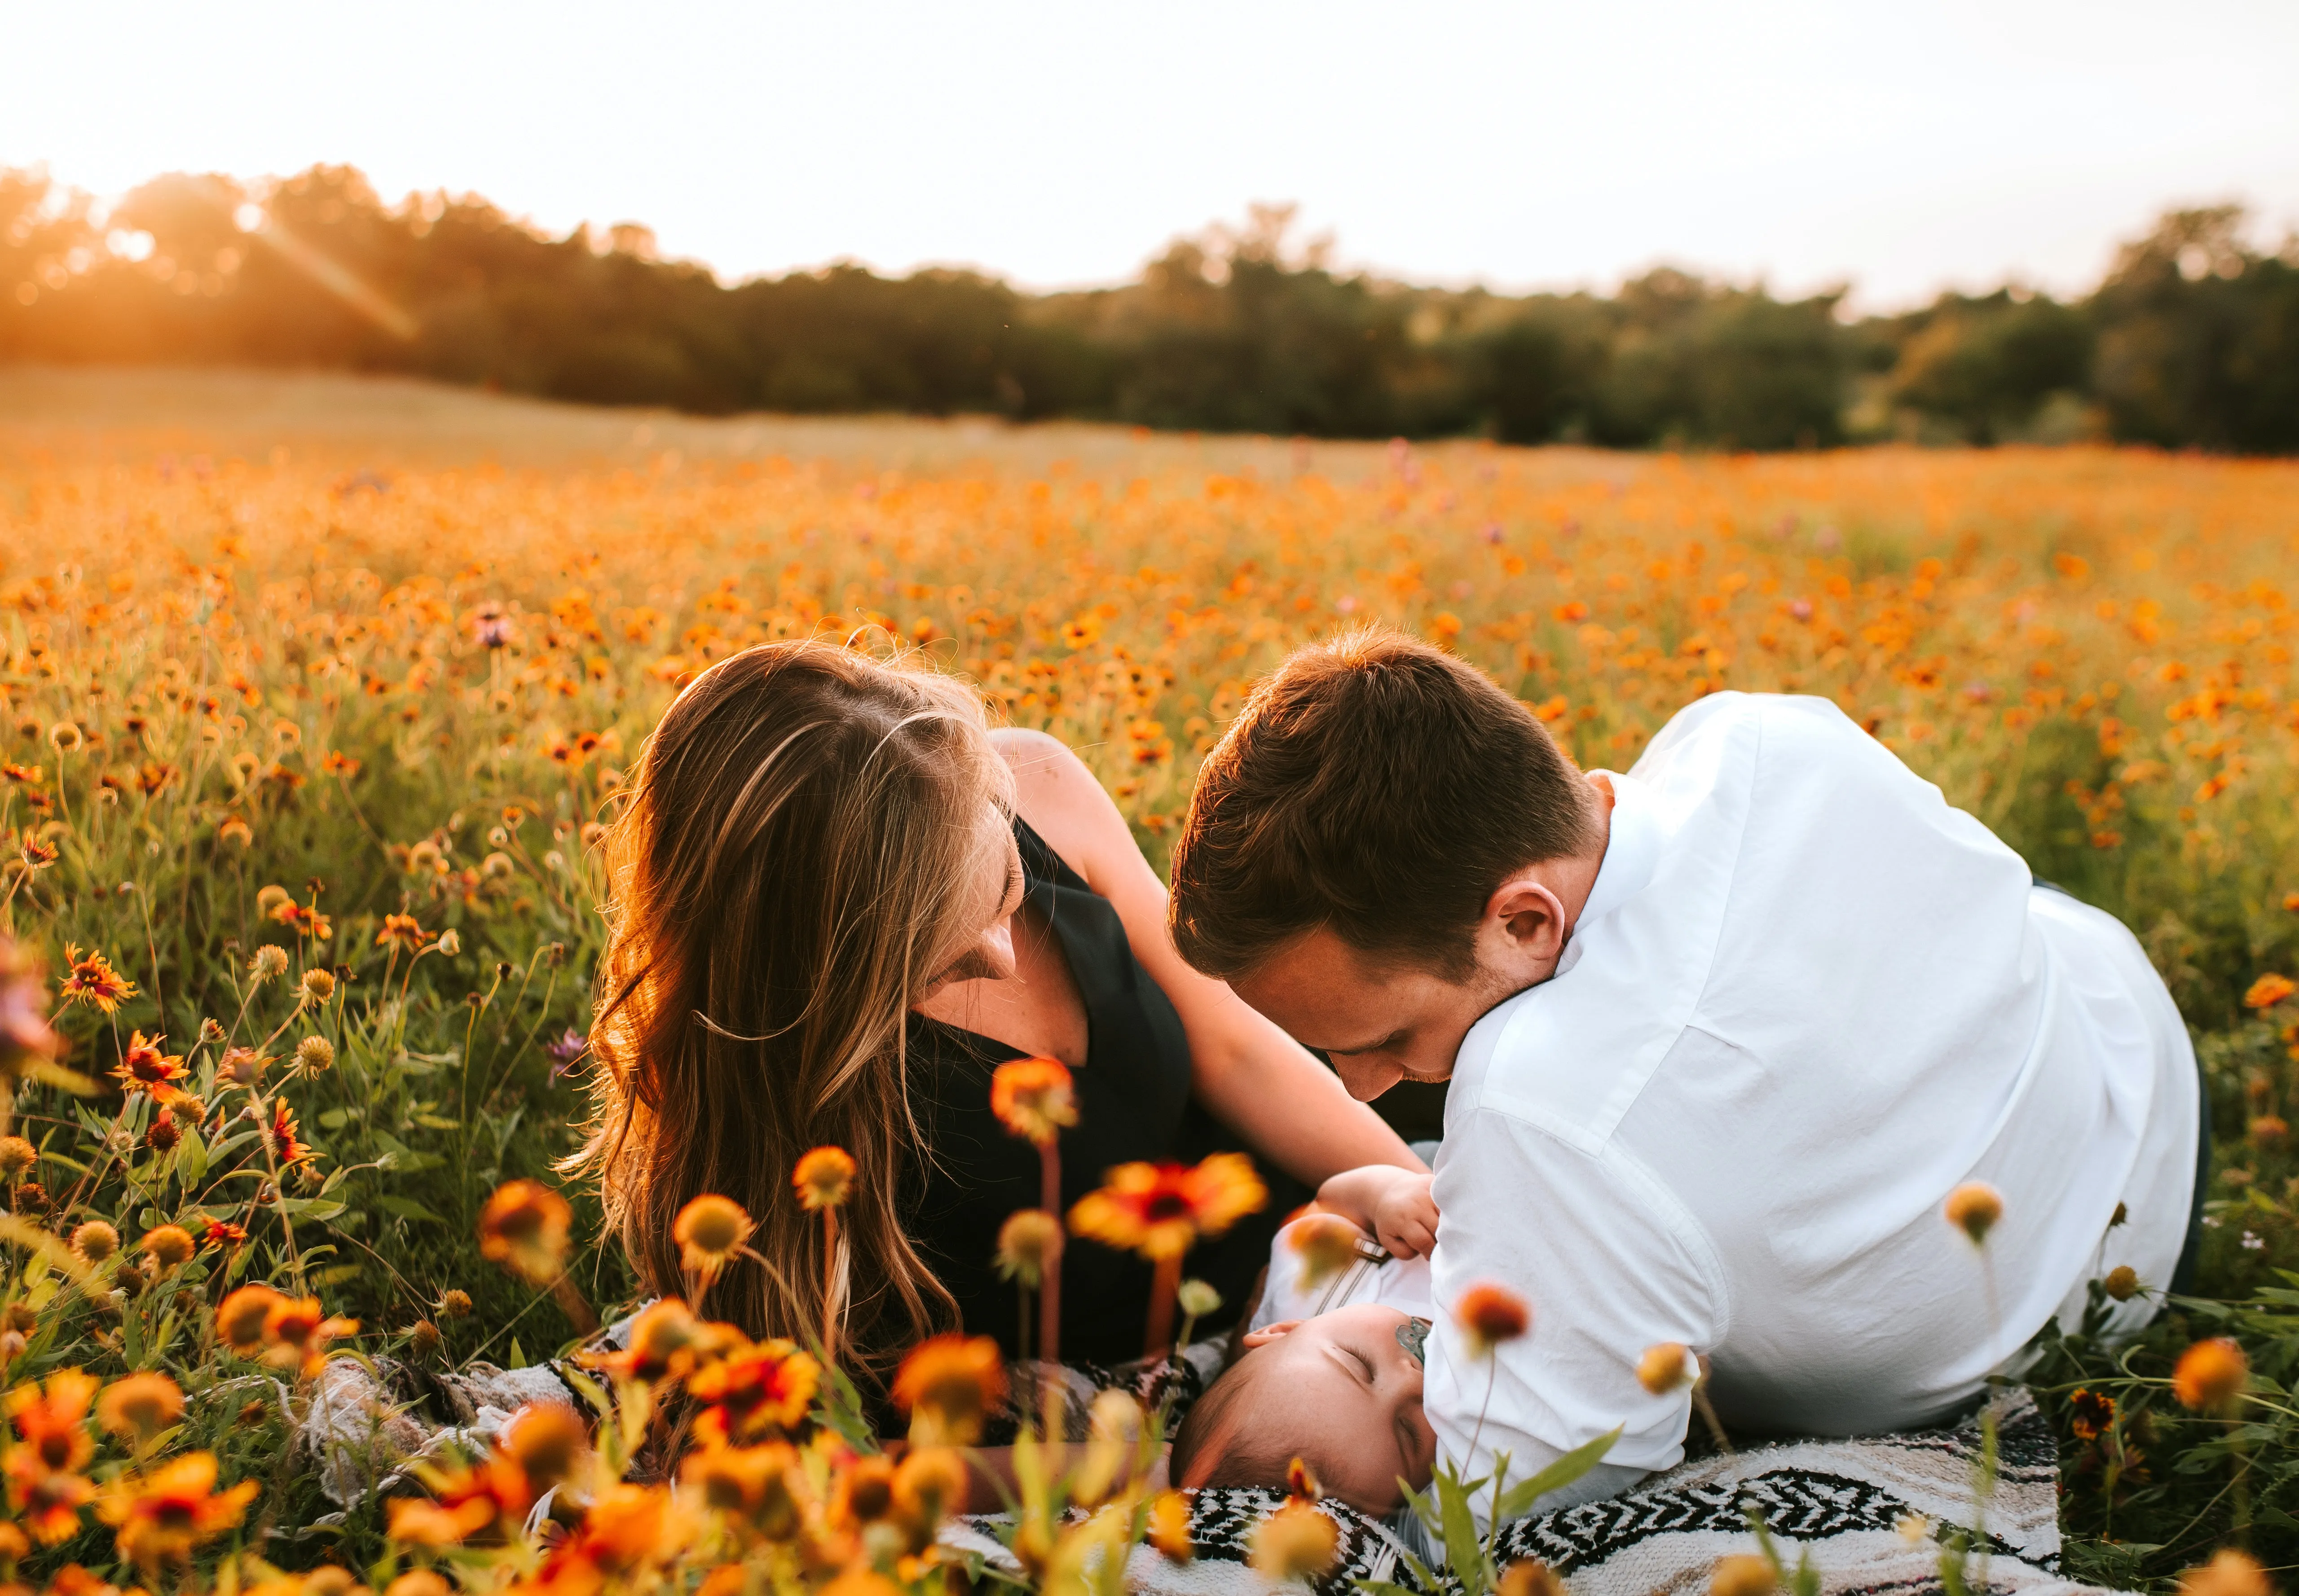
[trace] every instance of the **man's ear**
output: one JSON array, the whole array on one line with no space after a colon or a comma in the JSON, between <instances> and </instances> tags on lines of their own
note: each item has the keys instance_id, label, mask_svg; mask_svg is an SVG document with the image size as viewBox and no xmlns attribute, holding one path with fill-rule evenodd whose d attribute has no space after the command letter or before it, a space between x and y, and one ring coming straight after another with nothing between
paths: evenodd
<instances>
[{"instance_id":1,"label":"man's ear","mask_svg":"<svg viewBox=\"0 0 2299 1596\"><path fill-rule=\"evenodd\" d=\"M1531 875L1519 875L1503 882L1489 898L1481 930L1513 963L1551 964L1561 956L1566 936L1566 920L1561 901L1548 886Z\"/></svg>"},{"instance_id":2,"label":"man's ear","mask_svg":"<svg viewBox=\"0 0 2299 1596\"><path fill-rule=\"evenodd\" d=\"M1258 1349L1282 1338L1299 1327L1304 1321L1298 1319L1274 1323L1260 1329L1249 1332L1242 1339L1242 1344L1249 1349Z\"/></svg>"}]
</instances>

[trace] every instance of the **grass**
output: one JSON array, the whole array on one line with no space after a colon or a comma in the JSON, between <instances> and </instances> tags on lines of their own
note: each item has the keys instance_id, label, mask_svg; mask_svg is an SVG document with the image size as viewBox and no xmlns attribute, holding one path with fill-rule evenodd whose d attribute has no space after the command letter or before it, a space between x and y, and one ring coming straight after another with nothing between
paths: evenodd
<instances>
[{"instance_id":1,"label":"grass","mask_svg":"<svg viewBox=\"0 0 2299 1596\"><path fill-rule=\"evenodd\" d=\"M1333 444L874 419L715 421L560 407L347 377L0 371L1 931L63 978L71 948L101 951L137 989L113 1014L68 1003L54 1017L91 1096L35 1079L15 1108L55 1213L17 1197L16 1219L54 1237L100 1218L127 1237L219 1220L251 1232L113 1303L54 1241L19 1246L4 1290L34 1321L9 1375L164 1369L192 1402L171 1446L215 1451L224 1477L263 1482L250 1524L281 1560L378 1554L376 1509L314 1528L322 1504L281 1470L279 1404L249 1414L244 1370L213 1353L208 1308L240 1282L304 1283L371 1352L519 1362L561 1348L576 1333L566 1307L481 1260L473 1229L491 1190L547 1170L570 1145L601 888L586 847L654 717L693 670L751 641L827 631L921 648L977 681L1004 715L1078 746L1160 863L1197 765L1254 676L1303 639L1374 618L1443 641L1531 702L1585 764L1623 766L1676 707L1721 686L1829 695L2057 881L2136 928L2198 1035L2220 1140L2202 1291L2132 1349L2055 1342L2036 1377L2063 1427L2074 1567L2116 1584L2162 1582L2217 1545L2245 1539L2272 1567L2299 1564L2290 1382L2299 1346L2299 1238L2288 1140L2295 1005L2245 1005L2261 976L2299 971L2299 723L2291 660L2299 467L2096 451L1880 451L1755 459ZM2247 1348L2255 1385L2233 1416L2191 1412L2170 1394L2172 1362L2195 1336L2226 1333ZM202 1111L154 1145L154 1098L109 1084L137 1035L163 1036ZM574 1192L580 1292L603 1311L628 1296L627 1273ZM288 1170L241 1110L285 1097L316 1156ZM93 1521L32 1566L115 1558ZM228 1046L258 1045L274 1060L252 1092L222 1069ZM139 1458L107 1450L95 1468L134 1476ZM336 980L322 1002L297 983L315 968ZM278 976L250 973L266 945L286 955Z\"/></svg>"}]
</instances>

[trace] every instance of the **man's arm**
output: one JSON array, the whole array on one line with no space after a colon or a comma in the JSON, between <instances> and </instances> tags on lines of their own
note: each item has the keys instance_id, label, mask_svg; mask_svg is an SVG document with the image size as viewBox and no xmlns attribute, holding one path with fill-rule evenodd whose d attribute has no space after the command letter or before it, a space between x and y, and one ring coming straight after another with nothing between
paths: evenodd
<instances>
[{"instance_id":1,"label":"man's arm","mask_svg":"<svg viewBox=\"0 0 2299 1596\"><path fill-rule=\"evenodd\" d=\"M1705 1350L1722 1331L1722 1280L1702 1233L1657 1179L1614 1145L1587 1151L1518 1118L1481 1106L1450 1123L1434 1193L1443 1218L1433 1268L1439 1318L1432 1338L1425 1404L1441 1458L1470 1477L1490 1474L1498 1452L1509 1454L1509 1479L1522 1482L1568 1451L1620 1426L1623 1433L1598 1469L1540 1505L1540 1510L1614 1493L1680 1460L1691 1404L1687 1390L1654 1397L1637 1381L1636 1365L1647 1347L1670 1341ZM1468 1287L1490 1280L1527 1299L1532 1310L1531 1332L1480 1356L1453 1311ZM1492 1504L1489 1489L1477 1505L1481 1523Z\"/></svg>"},{"instance_id":2,"label":"man's arm","mask_svg":"<svg viewBox=\"0 0 2299 1596\"><path fill-rule=\"evenodd\" d=\"M1059 740L1042 732L1002 728L992 738L1015 773L1017 807L1042 838L1117 911L1133 954L1174 1006L1189 1041L1194 1093L1208 1110L1247 1141L1259 1156L1313 1187L1340 1170L1380 1163L1418 1173L1424 1166L1371 1109L1352 1100L1337 1077L1222 983L1192 971L1181 958L1166 931L1166 889L1140 852L1125 821L1090 771Z\"/></svg>"}]
</instances>

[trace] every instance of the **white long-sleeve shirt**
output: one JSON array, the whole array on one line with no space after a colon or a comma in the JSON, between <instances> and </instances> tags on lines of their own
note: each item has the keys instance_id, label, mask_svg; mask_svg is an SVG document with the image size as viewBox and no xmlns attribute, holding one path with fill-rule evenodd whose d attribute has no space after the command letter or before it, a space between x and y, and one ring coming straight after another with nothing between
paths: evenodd
<instances>
[{"instance_id":1,"label":"white long-sleeve shirt","mask_svg":"<svg viewBox=\"0 0 2299 1596\"><path fill-rule=\"evenodd\" d=\"M1602 867L1554 978L1498 1005L1465 1038L1452 1078L1432 1194L1440 1213L1426 1405L1444 1456L1477 1475L1504 1449L1520 1479L1562 1451L1625 1423L1607 1468L1577 1494L1602 1493L1681 1460L1690 1394L1647 1395L1633 1371L1647 1345L1679 1341L1713 1359L1712 1395L1728 1426L1832 1435L1917 1426L1955 1411L2051 1317L2080 1313L2087 1281L2123 1262L2156 1288L2167 1284L2184 1241L2194 1181L2200 1093L2187 1030L2133 937L2109 915L2033 883L2021 859L1824 699L1722 693L1687 707L1621 778ZM1507 1284L1536 1305L1533 1333L1499 1351L1481 1436L1471 1450L1489 1379L1444 1309L1480 1278ZM1969 1179L1994 1185L2005 1208L1983 1256L1941 1217L1945 1197ZM2120 1311L2135 1327L2152 1306L2137 1298Z\"/></svg>"}]
</instances>

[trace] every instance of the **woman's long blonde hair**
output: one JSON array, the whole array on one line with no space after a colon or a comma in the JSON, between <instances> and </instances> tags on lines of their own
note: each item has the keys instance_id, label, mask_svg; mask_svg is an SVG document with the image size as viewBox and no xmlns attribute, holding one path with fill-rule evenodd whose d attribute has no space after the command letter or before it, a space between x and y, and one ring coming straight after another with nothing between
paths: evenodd
<instances>
[{"instance_id":1,"label":"woman's long blonde hair","mask_svg":"<svg viewBox=\"0 0 2299 1596\"><path fill-rule=\"evenodd\" d=\"M838 1325L836 1352L875 1375L910 1341L954 1319L956 1304L903 1231L897 1191L921 1154L908 1088L905 1038L909 1005L979 927L966 924L988 806L1010 807L1010 778L988 738L979 697L954 678L878 662L828 642L781 642L748 649L707 669L672 704L646 745L628 800L609 832L610 934L595 993L593 1112L585 1145L563 1167L602 1181L607 1211L650 1291L676 1294L684 1285L672 1220L693 1197L716 1192L741 1202L759 1224L751 1244L773 1267L740 1260L711 1287L705 1311L758 1335L808 1338L827 1321ZM790 1176L800 1155L821 1144L845 1147L859 1166L839 1226L839 1256L825 1269L819 1228L797 1203Z\"/></svg>"}]
</instances>

